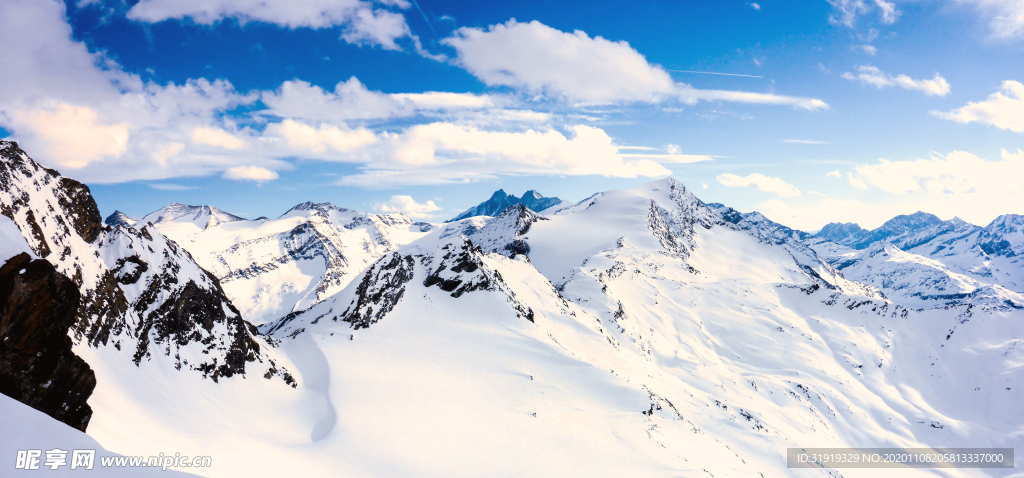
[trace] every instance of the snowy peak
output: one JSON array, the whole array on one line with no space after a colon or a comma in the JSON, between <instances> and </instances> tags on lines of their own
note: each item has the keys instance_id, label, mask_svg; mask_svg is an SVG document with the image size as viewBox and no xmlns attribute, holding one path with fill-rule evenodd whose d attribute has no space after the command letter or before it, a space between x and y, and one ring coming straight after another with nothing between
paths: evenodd
<instances>
[{"instance_id":1,"label":"snowy peak","mask_svg":"<svg viewBox=\"0 0 1024 478\"><path fill-rule=\"evenodd\" d=\"M214 380L255 371L269 378L282 373L267 354L266 345L256 336L254 327L243 319L224 294L218 281L198 265L187 252L152 227L104 228L94 200L86 186L39 165L13 143L0 143L0 213L14 223L36 255L72 281L81 296L81 304L75 308L71 336L77 347L122 351L129 355L116 358L139 365L152 361L181 370L189 370ZM209 208L210 217L225 218L221 211Z\"/></svg>"},{"instance_id":2,"label":"snowy peak","mask_svg":"<svg viewBox=\"0 0 1024 478\"><path fill-rule=\"evenodd\" d=\"M998 217L980 231L978 242L980 248L987 254L995 256L1013 257L1024 255L1024 215L1006 214Z\"/></svg>"},{"instance_id":3,"label":"snowy peak","mask_svg":"<svg viewBox=\"0 0 1024 478\"><path fill-rule=\"evenodd\" d=\"M112 227L123 226L130 227L137 223L137 221L121 211L116 210L104 220L104 224Z\"/></svg>"},{"instance_id":4,"label":"snowy peak","mask_svg":"<svg viewBox=\"0 0 1024 478\"><path fill-rule=\"evenodd\" d=\"M454 218L445 222L453 222L470 217L479 216L495 216L514 205L520 204L534 211L542 211L558 204L562 202L558 197L546 197L534 190L528 190L520 197L507 194L502 188L493 193L488 200L468 209Z\"/></svg>"},{"instance_id":5,"label":"snowy peak","mask_svg":"<svg viewBox=\"0 0 1024 478\"><path fill-rule=\"evenodd\" d=\"M932 214L920 212L895 216L876 229L868 231L853 223L830 223L813 236L856 249L864 249L880 241L889 241L904 250L912 249L935 240L941 236L952 233L968 234L979 228L958 218L944 221Z\"/></svg>"},{"instance_id":6,"label":"snowy peak","mask_svg":"<svg viewBox=\"0 0 1024 478\"><path fill-rule=\"evenodd\" d=\"M204 205L187 205L179 203L171 203L165 207L144 216L140 222L153 224L168 223L190 223L201 229L205 229L225 223L246 220L245 218L226 212L215 207Z\"/></svg>"},{"instance_id":7,"label":"snowy peak","mask_svg":"<svg viewBox=\"0 0 1024 478\"><path fill-rule=\"evenodd\" d=\"M859 243L870 233L855 223L836 223L830 223L823 227L815 236L821 238L826 239L839 244L847 245Z\"/></svg>"},{"instance_id":8,"label":"snowy peak","mask_svg":"<svg viewBox=\"0 0 1024 478\"><path fill-rule=\"evenodd\" d=\"M313 215L322 217L326 219L332 211L344 212L348 209L341 208L329 202L320 202L306 201L293 206L280 216L281 218L298 215Z\"/></svg>"}]
</instances>

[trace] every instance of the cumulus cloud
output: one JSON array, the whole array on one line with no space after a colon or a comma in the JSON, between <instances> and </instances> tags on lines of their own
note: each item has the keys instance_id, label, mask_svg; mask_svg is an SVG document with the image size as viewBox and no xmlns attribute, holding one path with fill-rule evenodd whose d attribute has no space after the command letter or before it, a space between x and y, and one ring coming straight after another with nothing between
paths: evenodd
<instances>
[{"instance_id":1,"label":"cumulus cloud","mask_svg":"<svg viewBox=\"0 0 1024 478\"><path fill-rule=\"evenodd\" d=\"M717 176L716 180L721 184L728 187L754 187L763 192L777 195L781 197L794 197L802 195L800 190L791 184L779 178L765 175L758 173L752 173L746 176L741 176L730 173L725 173Z\"/></svg>"},{"instance_id":2,"label":"cumulus cloud","mask_svg":"<svg viewBox=\"0 0 1024 478\"><path fill-rule=\"evenodd\" d=\"M281 138L294 152L318 156L328 159L345 160L349 157L336 155L336 153L348 153L359 149L378 141L377 136L372 132L364 128L352 129L329 124L311 125L295 120L288 119L281 122L272 124L266 128L266 134L271 137Z\"/></svg>"},{"instance_id":3,"label":"cumulus cloud","mask_svg":"<svg viewBox=\"0 0 1024 478\"><path fill-rule=\"evenodd\" d=\"M629 178L666 176L672 173L657 161L644 158L631 158L620 153L619 148L603 129L580 125L570 127L567 133L549 128L512 131L498 131L481 129L474 126L442 122L414 125L399 133L381 135L381 142L365 152L372 159L361 173L344 177L339 182L344 185L375 186L446 184L490 179L500 175L594 175Z\"/></svg>"},{"instance_id":4,"label":"cumulus cloud","mask_svg":"<svg viewBox=\"0 0 1024 478\"><path fill-rule=\"evenodd\" d=\"M0 42L20 47L0 50L0 61L17 73L0 82L0 125L44 164L75 169L74 177L94 184L216 175L235 180L270 181L278 176L275 171L290 168L289 158L305 158L356 163L359 172L342 179L343 184L378 186L474 181L505 175L594 175L631 178L669 175L666 164L707 161L711 155L685 154L677 148L645 151L624 150L601 128L572 124L586 119L563 114L534 111L517 106L530 103L511 96L441 92L385 93L369 89L353 77L327 89L295 79L270 92L241 93L227 80L190 79L179 83L146 82L72 38L62 2L54 0L8 0L0 3ZM552 30L556 38L577 38L581 47L596 44L659 72L626 44ZM166 8L200 8L196 21L213 22L232 14L206 7L227 4L186 1ZM739 92L694 91L693 101L721 98ZM786 99L763 94L742 101L785 103ZM320 19L292 20L293 24L314 27ZM380 126L369 123L397 118L414 119ZM160 0L148 0L135 5L156 8ZM680 85L669 82L671 95L679 96ZM266 110L252 112L259 101L266 105ZM585 94L602 97L600 87Z\"/></svg>"},{"instance_id":5,"label":"cumulus cloud","mask_svg":"<svg viewBox=\"0 0 1024 478\"><path fill-rule=\"evenodd\" d=\"M933 112L934 116L961 123L968 123L977 122L990 125L1002 129L1019 133L1024 132L1024 83L1010 80L1002 82L1001 90L992 94L985 100L974 102L970 102L964 106L948 112Z\"/></svg>"},{"instance_id":6,"label":"cumulus cloud","mask_svg":"<svg viewBox=\"0 0 1024 478\"><path fill-rule=\"evenodd\" d=\"M432 200L428 200L422 203L415 201L413 197L408 195L392 195L387 202L376 204L375 207L378 211L385 213L401 213L415 219L420 219L429 218L442 209Z\"/></svg>"},{"instance_id":7,"label":"cumulus cloud","mask_svg":"<svg viewBox=\"0 0 1024 478\"><path fill-rule=\"evenodd\" d=\"M668 73L660 67L651 64L626 42L608 40L598 36L592 37L582 31L564 32L535 21L524 23L511 20L485 29L462 27L443 42L456 50L458 63L486 84L494 86L507 86L532 92L564 97L576 101L592 103L606 103L620 101L652 101L670 95L674 89L674 84Z\"/></svg>"},{"instance_id":8,"label":"cumulus cloud","mask_svg":"<svg viewBox=\"0 0 1024 478\"><path fill-rule=\"evenodd\" d=\"M239 150L246 147L246 142L234 135L222 129L211 127L201 126L192 129L191 138L193 143L206 145L229 150Z\"/></svg>"},{"instance_id":9,"label":"cumulus cloud","mask_svg":"<svg viewBox=\"0 0 1024 478\"><path fill-rule=\"evenodd\" d=\"M255 166L237 166L226 169L223 174L223 178L238 181L251 181L260 183L277 179L279 177L278 173L266 168Z\"/></svg>"},{"instance_id":10,"label":"cumulus cloud","mask_svg":"<svg viewBox=\"0 0 1024 478\"><path fill-rule=\"evenodd\" d=\"M485 28L462 27L442 42L456 49L456 62L489 86L505 86L534 95L543 95L579 104L609 104L613 103L679 101L690 103L701 101L724 101L763 104L778 104L813 110L828 107L822 100L751 92L697 89L674 81L666 70L648 62L646 58L625 41L613 41L581 31L565 32L535 21L524 23L511 20Z\"/></svg>"},{"instance_id":11,"label":"cumulus cloud","mask_svg":"<svg viewBox=\"0 0 1024 478\"><path fill-rule=\"evenodd\" d=\"M904 74L890 75L871 65L863 65L858 67L856 72L847 72L840 75L845 79L859 82L879 88L898 87L905 89L918 91L930 96L947 96L950 91L950 84L937 72L932 79L914 79Z\"/></svg>"},{"instance_id":12,"label":"cumulus cloud","mask_svg":"<svg viewBox=\"0 0 1024 478\"><path fill-rule=\"evenodd\" d=\"M349 43L374 45L393 50L400 49L395 40L412 35L403 16L399 13L377 7L371 2L360 0L326 0L291 2L268 2L264 0L141 0L128 11L127 15L130 19L152 23L175 19L189 19L197 23L209 25L226 19L235 19L241 23L252 22L263 22L289 28L319 28L342 27L342 38ZM387 2L393 6L408 8L408 3Z\"/></svg>"},{"instance_id":13,"label":"cumulus cloud","mask_svg":"<svg viewBox=\"0 0 1024 478\"><path fill-rule=\"evenodd\" d=\"M117 157L123 155L127 149L129 130L128 125L124 123L111 124L103 122L96 111L87 107L71 105L66 103L56 103L35 109L25 110L15 110L10 113L13 127L30 138L28 142L41 144L40 154L53 164L68 168L78 169L107 157Z\"/></svg>"},{"instance_id":14,"label":"cumulus cloud","mask_svg":"<svg viewBox=\"0 0 1024 478\"><path fill-rule=\"evenodd\" d=\"M502 107L503 102L492 96L467 93L443 92L403 93L388 94L368 89L358 78L352 77L336 84L333 91L326 91L320 87L301 80L286 81L276 90L261 93L261 99L268 108L263 113L279 117L318 121L365 120L383 120L405 117L432 112L451 112L461 110L475 110Z\"/></svg>"}]
</instances>

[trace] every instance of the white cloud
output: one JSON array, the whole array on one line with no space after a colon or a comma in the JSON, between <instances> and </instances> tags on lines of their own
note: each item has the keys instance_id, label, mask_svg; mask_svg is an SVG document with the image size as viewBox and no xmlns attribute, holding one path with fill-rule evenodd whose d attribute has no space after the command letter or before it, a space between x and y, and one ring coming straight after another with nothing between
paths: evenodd
<instances>
[{"instance_id":1,"label":"white cloud","mask_svg":"<svg viewBox=\"0 0 1024 478\"><path fill-rule=\"evenodd\" d=\"M582 31L564 32L535 21L524 23L511 20L503 24L493 25L486 29L462 27L443 42L456 50L458 63L486 84L493 86L507 86L535 93L542 93L584 103L608 103L622 101L652 101L669 96L674 91L674 82L665 70L649 63L643 56L624 41L613 41L600 37L592 37Z\"/></svg>"},{"instance_id":2,"label":"white cloud","mask_svg":"<svg viewBox=\"0 0 1024 478\"><path fill-rule=\"evenodd\" d=\"M828 109L829 105L822 100L814 98L796 97L773 94L725 90L710 90L696 89L682 84L678 93L681 100L688 103L693 103L697 101L720 101L759 104L791 106L800 109L811 111Z\"/></svg>"},{"instance_id":3,"label":"white cloud","mask_svg":"<svg viewBox=\"0 0 1024 478\"><path fill-rule=\"evenodd\" d=\"M668 144L662 151L657 148L645 147L619 147L619 155L623 158L628 158L649 159L658 161L662 163L679 164L695 163L713 160L715 156L703 154L683 154L680 146L673 144ZM630 151L641 151L639 152L628 152Z\"/></svg>"},{"instance_id":4,"label":"white cloud","mask_svg":"<svg viewBox=\"0 0 1024 478\"><path fill-rule=\"evenodd\" d=\"M10 114L15 130L23 133L29 137L29 142L42 144L38 154L50 163L64 167L78 169L108 157L117 157L126 153L128 142L128 125L123 123L110 124L102 121L96 111L87 107L71 105L66 103L57 103L36 109L26 110L15 110Z\"/></svg>"},{"instance_id":5,"label":"white cloud","mask_svg":"<svg viewBox=\"0 0 1024 478\"><path fill-rule=\"evenodd\" d=\"M884 0L874 0L875 4L878 8L880 12L881 21L886 24L892 24L896 22L901 13L897 9L895 5L892 1Z\"/></svg>"},{"instance_id":6,"label":"white cloud","mask_svg":"<svg viewBox=\"0 0 1024 478\"><path fill-rule=\"evenodd\" d=\"M975 102L970 102L966 105L948 112L933 112L933 114L941 118L962 123L978 122L994 126L998 128L1019 133L1024 132L1024 83L1010 80L1002 82L1001 90L990 95L986 100Z\"/></svg>"},{"instance_id":7,"label":"white cloud","mask_svg":"<svg viewBox=\"0 0 1024 478\"><path fill-rule=\"evenodd\" d=\"M989 24L989 29L992 37L999 40L1009 40L1024 37L1024 0L956 0L958 3L976 8L987 20Z\"/></svg>"},{"instance_id":8,"label":"white cloud","mask_svg":"<svg viewBox=\"0 0 1024 478\"><path fill-rule=\"evenodd\" d=\"M830 144L826 141L809 139L783 139L782 142L788 144L814 145L821 145Z\"/></svg>"},{"instance_id":9,"label":"white cloud","mask_svg":"<svg viewBox=\"0 0 1024 478\"><path fill-rule=\"evenodd\" d=\"M422 48L417 39L412 35L403 15L391 11L367 8L359 8L355 12L342 34L342 38L349 43L356 44L378 45L387 50L401 50L395 40L405 37L413 37L418 51Z\"/></svg>"},{"instance_id":10,"label":"white cloud","mask_svg":"<svg viewBox=\"0 0 1024 478\"><path fill-rule=\"evenodd\" d=\"M241 181L252 181L260 183L277 179L279 177L278 173L266 168L255 166L237 166L226 169L222 176L227 179Z\"/></svg>"},{"instance_id":11,"label":"white cloud","mask_svg":"<svg viewBox=\"0 0 1024 478\"><path fill-rule=\"evenodd\" d=\"M432 91L420 93L405 93L391 94L390 96L398 101L410 103L418 109L429 110L474 109L488 108L496 106L494 98L486 95L479 95L467 93L441 92Z\"/></svg>"},{"instance_id":12,"label":"white cloud","mask_svg":"<svg viewBox=\"0 0 1024 478\"><path fill-rule=\"evenodd\" d=\"M760 4L756 2L753 2L749 3L749 5L752 9L757 10L761 10L761 8L762 8Z\"/></svg>"},{"instance_id":13,"label":"white cloud","mask_svg":"<svg viewBox=\"0 0 1024 478\"><path fill-rule=\"evenodd\" d=\"M877 47L869 44L863 44L857 45L854 48L870 56L874 56L878 53Z\"/></svg>"},{"instance_id":14,"label":"white cloud","mask_svg":"<svg viewBox=\"0 0 1024 478\"><path fill-rule=\"evenodd\" d=\"M931 212L945 219L959 217L974 224L985 225L1000 214L1021 213L1019 204L1024 204L1024 189L1020 185L1020 178L1024 176L1024 149L1015 153L1004 151L999 160L986 160L970 153L959 151L918 160L896 161L879 161L873 164L860 166L846 173L850 185L862 191L859 196L840 198L807 194L798 200L779 200L767 201L757 205L756 209L782 223L807 230L813 230L833 221L856 222L867 228L876 227L893 216L921 211Z\"/></svg>"},{"instance_id":15,"label":"white cloud","mask_svg":"<svg viewBox=\"0 0 1024 478\"><path fill-rule=\"evenodd\" d=\"M513 131L484 130L474 126L442 122L414 125L402 132L382 135L380 143L362 152L369 159L363 172L342 178L340 184L376 187L467 182L493 178L499 175L592 175L631 178L668 176L671 172L656 161L645 158L631 158L620 153L618 145L600 128L580 125L569 127L569 135L550 128Z\"/></svg>"},{"instance_id":16,"label":"white cloud","mask_svg":"<svg viewBox=\"0 0 1024 478\"><path fill-rule=\"evenodd\" d=\"M284 118L324 121L387 119L411 116L428 112L450 112L460 110L497 109L504 103L492 96L467 93L443 92L403 93L387 94L369 89L354 76L347 80L337 83L332 91L328 92L317 86L301 80L286 81L276 90L261 93L261 99L268 108L264 113Z\"/></svg>"},{"instance_id":17,"label":"white cloud","mask_svg":"<svg viewBox=\"0 0 1024 478\"><path fill-rule=\"evenodd\" d=\"M268 2L264 0L141 0L128 11L127 15L130 19L152 23L175 19L190 19L196 23L208 25L227 19L237 19L240 23L253 22L264 22L288 28L319 28L342 27L342 38L349 43L376 45L386 49L399 50L396 40L405 37L411 37L411 32L402 15L385 9L376 8L371 2L360 0L324 0L281 2ZM408 8L408 3L396 4L392 2L393 7Z\"/></svg>"},{"instance_id":18,"label":"white cloud","mask_svg":"<svg viewBox=\"0 0 1024 478\"><path fill-rule=\"evenodd\" d=\"M322 121L330 121L358 119L390 118L409 114L402 105L386 94L369 90L354 76L347 80L336 84L333 92L326 92L318 86L300 80L286 81L274 92L264 92L261 96L262 101L268 106L268 113L285 118L291 118Z\"/></svg>"},{"instance_id":19,"label":"white cloud","mask_svg":"<svg viewBox=\"0 0 1024 478\"><path fill-rule=\"evenodd\" d=\"M315 126L289 119L269 125L266 129L266 136L282 139L292 150L300 154L319 156L324 159L345 160L352 161L356 159L347 156L338 156L338 153L347 153L358 150L378 141L377 136L366 128L353 129L327 124L322 124Z\"/></svg>"},{"instance_id":20,"label":"white cloud","mask_svg":"<svg viewBox=\"0 0 1024 478\"><path fill-rule=\"evenodd\" d=\"M887 0L873 0L871 3L864 0L827 0L829 4L833 7L833 11L829 18L830 23L853 28L859 18L877 9L880 21L884 24L892 24L896 22L901 13L896 7L894 2Z\"/></svg>"},{"instance_id":21,"label":"white cloud","mask_svg":"<svg viewBox=\"0 0 1024 478\"><path fill-rule=\"evenodd\" d=\"M926 193L934 196L953 195L990 194L995 191L1009 193L1014 190L1003 202L1024 204L1024 191L1019 180L1024 176L1024 152L1013 154L1004 151L1002 159L997 161L987 161L973 154L961 151L956 151L944 156L936 155L926 159L903 161L880 160L877 164L858 166L854 171L852 177L861 187L876 188L892 194ZM1020 197L1022 201L1013 201L1012 196Z\"/></svg>"},{"instance_id":22,"label":"white cloud","mask_svg":"<svg viewBox=\"0 0 1024 478\"><path fill-rule=\"evenodd\" d=\"M841 75L844 79L861 82L878 88L897 87L910 90L915 90L933 96L947 96L950 91L950 84L937 72L932 79L914 79L904 74L892 75L882 72L879 68L869 65L858 66L856 73L846 72Z\"/></svg>"},{"instance_id":23,"label":"white cloud","mask_svg":"<svg viewBox=\"0 0 1024 478\"><path fill-rule=\"evenodd\" d=\"M867 4L862 0L828 0L828 3L833 7L833 11L829 18L830 23L851 27L853 26L857 18L867 12L869 8Z\"/></svg>"},{"instance_id":24,"label":"white cloud","mask_svg":"<svg viewBox=\"0 0 1024 478\"><path fill-rule=\"evenodd\" d=\"M764 93L718 90L702 90L674 81L665 69L648 62L645 57L624 41L612 41L599 36L592 37L583 31L564 32L535 21L524 23L511 20L485 29L462 27L443 42L457 50L456 62L489 86L506 86L534 95L543 95L579 104L606 104L632 102L659 102L675 100L690 103L701 101L723 101L747 103L785 105L811 110L827 108L827 104L820 99L793 97Z\"/></svg>"},{"instance_id":25,"label":"white cloud","mask_svg":"<svg viewBox=\"0 0 1024 478\"><path fill-rule=\"evenodd\" d=\"M837 178L841 178L842 176L841 172L837 170L833 170L826 173L827 178L828 177Z\"/></svg>"},{"instance_id":26,"label":"white cloud","mask_svg":"<svg viewBox=\"0 0 1024 478\"><path fill-rule=\"evenodd\" d=\"M194 143L206 145L231 150L239 150L246 147L246 142L232 134L222 129L204 126L192 129L191 138Z\"/></svg>"},{"instance_id":27,"label":"white cloud","mask_svg":"<svg viewBox=\"0 0 1024 478\"><path fill-rule=\"evenodd\" d=\"M415 219L420 219L429 218L442 209L432 200L428 200L422 203L415 201L414 198L408 195L393 195L386 202L375 205L376 210L385 213L401 213Z\"/></svg>"},{"instance_id":28,"label":"white cloud","mask_svg":"<svg viewBox=\"0 0 1024 478\"><path fill-rule=\"evenodd\" d=\"M741 176L730 173L725 173L717 176L716 180L721 184L728 187L754 187L763 192L774 194L783 197L793 197L800 196L801 193L799 189L791 184L779 178L768 176L758 173L753 173L746 176Z\"/></svg>"}]
</instances>

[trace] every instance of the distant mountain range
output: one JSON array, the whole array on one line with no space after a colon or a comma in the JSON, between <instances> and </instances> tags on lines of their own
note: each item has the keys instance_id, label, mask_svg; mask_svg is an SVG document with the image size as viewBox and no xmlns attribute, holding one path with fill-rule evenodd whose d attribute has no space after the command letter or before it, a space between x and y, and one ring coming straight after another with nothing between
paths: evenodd
<instances>
[{"instance_id":1,"label":"distant mountain range","mask_svg":"<svg viewBox=\"0 0 1024 478\"><path fill-rule=\"evenodd\" d=\"M446 222L452 222L475 216L496 216L511 206L520 204L536 212L541 212L563 203L558 197L546 197L533 190L526 191L521 197L507 194L502 188L493 193L489 199L468 209Z\"/></svg>"}]
</instances>

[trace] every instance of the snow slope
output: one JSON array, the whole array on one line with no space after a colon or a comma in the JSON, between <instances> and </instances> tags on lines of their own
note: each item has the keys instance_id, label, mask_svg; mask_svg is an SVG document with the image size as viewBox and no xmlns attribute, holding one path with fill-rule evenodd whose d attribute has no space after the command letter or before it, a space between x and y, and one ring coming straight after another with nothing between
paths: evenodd
<instances>
[{"instance_id":1,"label":"snow slope","mask_svg":"<svg viewBox=\"0 0 1024 478\"><path fill-rule=\"evenodd\" d=\"M338 420L316 443L368 468L349 470L368 475L475 476L482 468L495 475L766 476L823 476L828 472L785 469L786 446L1018 446L1022 419L1013 390L1021 386L1019 338L1023 332L1020 311L984 312L965 322L955 313L931 310L915 312L881 298L875 289L846 280L799 240L802 235L755 215L704 205L677 183L667 180L634 190L606 192L542 220L513 210L492 219L473 218L453 223L380 259L357 281L336 296L262 329L281 339L283 350L308 354L313 347L325 356L317 368ZM916 470L900 476L987 476L975 470ZM526 242L527 253L500 246L502 240ZM842 476L880 476L877 470L850 470Z\"/></svg>"},{"instance_id":2,"label":"snow slope","mask_svg":"<svg viewBox=\"0 0 1024 478\"><path fill-rule=\"evenodd\" d=\"M107 476L156 477L169 478L199 476L170 470L163 470L159 468L139 468L131 469L115 467L100 467L100 456L117 456L98 444L95 439L44 414L6 396L0 394L0 429L6 432L0 434L0 449L5 453L4 462L4 477L26 477L44 475L48 477ZM40 460L40 469L15 469L16 450L52 450L59 449L67 452L67 463L54 470L46 467L44 460ZM79 467L70 470L71 450L95 450L96 456L92 470Z\"/></svg>"},{"instance_id":3,"label":"snow slope","mask_svg":"<svg viewBox=\"0 0 1024 478\"><path fill-rule=\"evenodd\" d=\"M148 225L101 229L85 251L96 251L99 269L141 247L165 252L174 265L140 252L140 260L191 274L190 256L226 267L266 264L248 284L273 283L317 272L298 268L328 257L343 257L350 265L335 288L260 326L260 355L294 374L296 389L252 372L213 381L156 355L137 366L130 358L135 348L79 346L76 350L95 370L98 386L89 402L95 414L87 432L105 448L128 456L174 452L215 457L202 476L438 476L755 476L881 477L886 470L789 470L785 463L786 447L868 446L873 447L1024 446L1019 390L1024 386L1024 311L1013 307L925 307L853 279L825 253L849 253L753 214L704 203L671 178L624 191L607 191L541 216L522 205L429 228L389 216L370 216L316 204L301 205L275 220L221 222L202 229L190 219L189 255ZM124 298L138 304L153 276L124 261L110 273L125 279ZM950 275L952 271L909 252L882 247L877 260ZM899 476L1008 476L1013 470L900 470ZM206 330L213 341L233 333L219 320ZM188 296L182 288L158 288L167 298ZM288 244L310 244L316 252L303 256ZM27 238L33 230L22 213L16 222ZM262 291L268 297L285 296L283 288ZM966 275L950 291L977 280ZM204 243L226 248L203 254ZM91 261L84 254L62 265ZM333 243L343 254L325 253Z\"/></svg>"},{"instance_id":4,"label":"snow slope","mask_svg":"<svg viewBox=\"0 0 1024 478\"><path fill-rule=\"evenodd\" d=\"M139 223L151 223L155 229L173 239L187 249L200 265L218 278L227 296L249 321L259 324L305 308L341 290L360 272L381 256L399 246L420 237L431 226L414 221L401 214L369 214L345 209L326 203L307 202L295 206L277 219L246 220L209 206L187 206L173 204L145 216Z\"/></svg>"}]
</instances>

